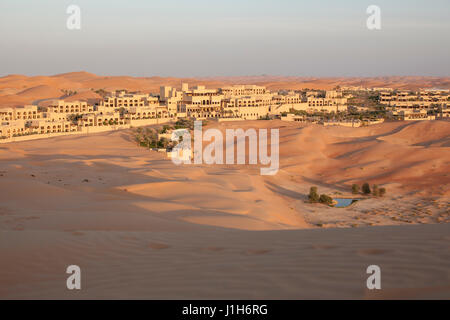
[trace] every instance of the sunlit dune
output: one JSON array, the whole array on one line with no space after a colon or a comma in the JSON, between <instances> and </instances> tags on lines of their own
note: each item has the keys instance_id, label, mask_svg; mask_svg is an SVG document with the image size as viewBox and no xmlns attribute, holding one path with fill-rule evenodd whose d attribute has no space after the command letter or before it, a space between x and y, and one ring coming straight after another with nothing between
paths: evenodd
<instances>
[{"instance_id":1,"label":"sunlit dune","mask_svg":"<svg viewBox=\"0 0 450 320\"><path fill-rule=\"evenodd\" d=\"M448 298L449 290L442 281L448 271L445 259L430 253L448 251L449 218L450 152L446 142L450 133L448 124L440 121L416 123L397 122L359 128L328 127L273 121L249 121L236 123L209 123L208 128L280 128L280 171L274 176L261 176L258 169L248 165L175 165L161 153L138 147L131 137L131 130L54 138L5 144L0 149L0 201L1 298L74 298L65 287L65 268L71 264L80 265L90 279L75 298L249 298L255 299L344 298ZM306 202L309 186L316 185L320 192L335 196L351 196L351 184L365 182L387 187L387 194L381 198L359 195L360 201L347 208L336 208ZM365 284L365 267L378 263L385 271L383 296L368 293ZM411 270L390 276L392 270Z\"/></svg>"}]
</instances>

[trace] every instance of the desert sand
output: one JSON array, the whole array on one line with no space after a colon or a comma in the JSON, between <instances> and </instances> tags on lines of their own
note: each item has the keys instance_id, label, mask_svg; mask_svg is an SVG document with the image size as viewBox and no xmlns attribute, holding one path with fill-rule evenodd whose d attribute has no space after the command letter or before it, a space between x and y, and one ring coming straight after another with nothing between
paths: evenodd
<instances>
[{"instance_id":1,"label":"desert sand","mask_svg":"<svg viewBox=\"0 0 450 320\"><path fill-rule=\"evenodd\" d=\"M79 100L92 102L101 97L95 91L100 89L111 91L123 89L148 93L159 93L160 85L167 85L180 88L183 81L192 85L204 85L210 88L215 88L235 84L254 84L266 86L269 90L332 89L338 86L389 87L400 89L416 90L420 88L441 88L446 89L450 88L450 77L420 77L416 76L402 77L348 78L316 78L272 76L267 75L257 76L227 77L199 78L149 77L109 76L102 76L82 71L48 76L7 75L0 78L0 107L11 107L29 104L45 105L46 100L54 99ZM76 91L75 95L67 97L67 91Z\"/></svg>"},{"instance_id":2,"label":"desert sand","mask_svg":"<svg viewBox=\"0 0 450 320\"><path fill-rule=\"evenodd\" d=\"M280 128L280 170L276 176L261 176L257 165L174 165L164 154L137 147L131 129L90 135L69 136L5 144L0 147L0 298L64 298L213 299L390 298L450 298L450 228L449 219L450 183L450 127L448 122L439 121L415 123L397 122L358 128L328 127L276 121L208 123L215 128ZM315 184L321 193L344 197L350 196L350 184L367 182L386 187L388 192L382 199L368 197L347 208L335 208L305 202L309 187ZM382 290L374 292L366 289L366 267L373 264L380 265L382 274ZM82 291L66 290L66 266L80 265L82 272Z\"/></svg>"}]
</instances>

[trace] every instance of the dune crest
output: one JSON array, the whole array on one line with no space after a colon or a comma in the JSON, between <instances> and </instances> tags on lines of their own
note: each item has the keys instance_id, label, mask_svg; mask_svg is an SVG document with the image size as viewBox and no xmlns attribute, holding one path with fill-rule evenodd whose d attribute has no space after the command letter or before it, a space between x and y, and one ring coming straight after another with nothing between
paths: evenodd
<instances>
[{"instance_id":1,"label":"dune crest","mask_svg":"<svg viewBox=\"0 0 450 320\"><path fill-rule=\"evenodd\" d=\"M103 89L109 91L124 89L132 91L152 92L157 94L160 86L165 85L180 87L182 82L207 86L213 88L235 84L253 84L265 86L270 90L298 90L307 88L312 89L332 89L338 86L389 87L397 89L442 88L446 89L450 88L450 77L397 77L347 78L343 77L333 78L320 78L264 75L253 76L218 77L196 78L182 78L153 76L145 77L117 76L102 76L83 71L79 71L47 76L8 75L0 78L0 108L29 104L39 99L50 98L56 99L63 95L56 90L70 90L80 92L84 90L96 90ZM28 89L35 88L18 97L1 90L6 88L18 90L18 92ZM51 92L43 86L50 87L57 91ZM88 98L80 97L83 101Z\"/></svg>"}]
</instances>

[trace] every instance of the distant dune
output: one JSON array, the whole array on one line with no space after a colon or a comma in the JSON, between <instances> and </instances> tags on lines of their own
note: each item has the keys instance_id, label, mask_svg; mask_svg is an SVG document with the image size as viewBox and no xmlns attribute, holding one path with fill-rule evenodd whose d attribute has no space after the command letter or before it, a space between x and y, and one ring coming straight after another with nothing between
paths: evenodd
<instances>
[{"instance_id":1,"label":"distant dune","mask_svg":"<svg viewBox=\"0 0 450 320\"><path fill-rule=\"evenodd\" d=\"M16 94L18 95L18 96L36 99L40 99L44 98L57 96L61 95L61 91L57 89L47 85L41 85L33 87L24 90Z\"/></svg>"},{"instance_id":2,"label":"distant dune","mask_svg":"<svg viewBox=\"0 0 450 320\"><path fill-rule=\"evenodd\" d=\"M312 89L331 89L338 86L390 87L404 89L433 88L450 88L450 77L419 77L415 76L405 77L336 78L289 77L264 75L258 76L187 78L160 77L100 76L82 71L48 76L37 76L9 75L0 78L0 107L16 106L22 104L28 104L41 99L47 99L60 98L62 90L78 91L103 89L109 91L124 89L135 91L150 92L157 93L161 85L168 85L181 88L181 82L187 82L191 85L199 84L214 88L234 84L254 84L263 85L272 90L290 89L295 90L307 88ZM21 92L27 95L15 95ZM53 92L46 87L52 88Z\"/></svg>"},{"instance_id":3,"label":"distant dune","mask_svg":"<svg viewBox=\"0 0 450 320\"><path fill-rule=\"evenodd\" d=\"M102 97L93 91L84 89L86 90L84 91L78 92L72 95L68 96L62 96L61 99L63 99L67 101L86 101L92 104L99 101Z\"/></svg>"}]
</instances>

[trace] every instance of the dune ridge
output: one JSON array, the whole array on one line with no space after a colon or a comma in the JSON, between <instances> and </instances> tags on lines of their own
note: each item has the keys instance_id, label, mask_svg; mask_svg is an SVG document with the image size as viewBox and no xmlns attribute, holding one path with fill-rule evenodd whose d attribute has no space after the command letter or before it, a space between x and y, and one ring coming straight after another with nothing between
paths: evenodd
<instances>
[{"instance_id":1,"label":"dune ridge","mask_svg":"<svg viewBox=\"0 0 450 320\"><path fill-rule=\"evenodd\" d=\"M263 75L257 76L213 77L201 78L182 78L153 76L145 77L117 76L102 76L80 71L47 76L6 75L0 78L0 107L8 107L34 103L38 103L43 99L56 99L65 97L62 90L68 90L80 92L103 89L107 91L112 91L122 89L133 91L151 92L155 93L159 92L159 86L166 85L181 87L181 82L186 82L192 85L204 85L213 88L235 84L254 84L266 86L269 90L281 90L285 89L298 90L307 88L312 89L331 89L338 86L389 87L399 89L440 88L446 89L450 88L450 77L422 77L414 76L406 77L402 76L362 78L348 78L342 77L328 78L295 77ZM86 100L91 97L81 95L77 99Z\"/></svg>"}]
</instances>

